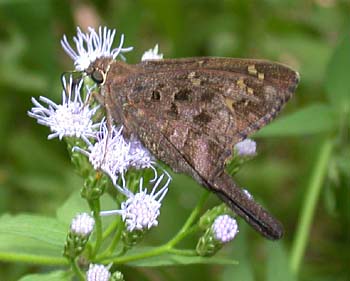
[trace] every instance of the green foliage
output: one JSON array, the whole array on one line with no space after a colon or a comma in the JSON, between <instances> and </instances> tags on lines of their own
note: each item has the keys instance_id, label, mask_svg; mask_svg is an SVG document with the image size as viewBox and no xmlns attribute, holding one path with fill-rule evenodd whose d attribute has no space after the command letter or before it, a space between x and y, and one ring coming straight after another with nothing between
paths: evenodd
<instances>
[{"instance_id":1,"label":"green foliage","mask_svg":"<svg viewBox=\"0 0 350 281\"><path fill-rule=\"evenodd\" d=\"M281 280L288 281L295 281L298 279L292 273L289 267L288 260L288 255L286 250L284 249L282 244L270 243L266 243L267 245L268 258L267 263L267 276L266 281L277 281Z\"/></svg>"},{"instance_id":2,"label":"green foliage","mask_svg":"<svg viewBox=\"0 0 350 281\"><path fill-rule=\"evenodd\" d=\"M127 264L142 267L148 267L171 266L182 265L201 264L205 264L228 265L237 265L238 263L237 261L232 259L219 257L212 257L208 258L196 256L181 256L174 254L164 254L159 257L155 257L136 261L132 261ZM130 255L137 253L141 253L146 251L144 249L140 248L136 251L130 251ZM153 250L150 248L146 249L148 251ZM127 260L128 255L124 256Z\"/></svg>"},{"instance_id":3,"label":"green foliage","mask_svg":"<svg viewBox=\"0 0 350 281\"><path fill-rule=\"evenodd\" d=\"M344 38L342 38L335 50L327 69L327 80L325 84L326 90L327 95L330 102L342 113L343 110L349 112L350 110L350 91L349 70L350 54L349 52L350 48L350 44L349 35L346 31Z\"/></svg>"},{"instance_id":4,"label":"green foliage","mask_svg":"<svg viewBox=\"0 0 350 281\"><path fill-rule=\"evenodd\" d=\"M31 274L24 277L19 280L20 281L68 281L72 280L72 274L64 271L55 271L45 274Z\"/></svg>"},{"instance_id":5,"label":"green foliage","mask_svg":"<svg viewBox=\"0 0 350 281\"><path fill-rule=\"evenodd\" d=\"M67 230L67 226L54 219L40 216L30 215L21 215L15 216L5 215L0 218L1 229L0 238L0 254L2 260L12 261L26 261L31 263L50 264L63 264L67 263L62 258L62 244L65 240Z\"/></svg>"},{"instance_id":6,"label":"green foliage","mask_svg":"<svg viewBox=\"0 0 350 281\"><path fill-rule=\"evenodd\" d=\"M255 135L258 137L285 137L292 136L296 137L301 136L305 136L322 133L332 132L335 128L337 124L335 118L335 114L330 106L323 104L317 104L315 103L305 108L301 109L296 112L292 113L285 117L283 117L270 124L270 125L263 128Z\"/></svg>"}]
</instances>

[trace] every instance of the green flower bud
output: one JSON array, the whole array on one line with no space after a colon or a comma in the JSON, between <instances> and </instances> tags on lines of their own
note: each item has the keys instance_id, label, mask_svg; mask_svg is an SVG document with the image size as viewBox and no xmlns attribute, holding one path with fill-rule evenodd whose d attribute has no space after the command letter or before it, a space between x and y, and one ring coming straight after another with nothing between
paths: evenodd
<instances>
[{"instance_id":1,"label":"green flower bud","mask_svg":"<svg viewBox=\"0 0 350 281\"><path fill-rule=\"evenodd\" d=\"M125 279L124 280L124 275L119 271L115 271L117 272L114 272L109 280L110 281L124 281Z\"/></svg>"},{"instance_id":2,"label":"green flower bud","mask_svg":"<svg viewBox=\"0 0 350 281\"><path fill-rule=\"evenodd\" d=\"M230 214L232 213L230 209L228 208L226 204L223 203L213 208L206 211L202 216L199 221L199 225L200 229L204 230L204 231L210 227L213 223L216 218L220 215L225 214Z\"/></svg>"},{"instance_id":3,"label":"green flower bud","mask_svg":"<svg viewBox=\"0 0 350 281\"><path fill-rule=\"evenodd\" d=\"M85 248L86 244L87 243L94 226L94 219L86 213L82 213L77 215L72 221L69 232L67 236L66 242L64 248L64 256L70 258L74 258L81 254Z\"/></svg>"},{"instance_id":4,"label":"green flower bud","mask_svg":"<svg viewBox=\"0 0 350 281\"><path fill-rule=\"evenodd\" d=\"M122 239L124 244L124 248L128 250L140 242L141 242L144 237L144 236L147 231L147 229L143 230L133 229L135 230L131 231L124 230L122 234Z\"/></svg>"},{"instance_id":5,"label":"green flower bud","mask_svg":"<svg viewBox=\"0 0 350 281\"><path fill-rule=\"evenodd\" d=\"M216 254L222 247L226 243L234 239L234 238L238 232L238 226L236 220L228 215L221 215L216 218L211 227L207 229L205 233L199 240L197 244L196 249L198 255L203 256L212 256Z\"/></svg>"}]
</instances>

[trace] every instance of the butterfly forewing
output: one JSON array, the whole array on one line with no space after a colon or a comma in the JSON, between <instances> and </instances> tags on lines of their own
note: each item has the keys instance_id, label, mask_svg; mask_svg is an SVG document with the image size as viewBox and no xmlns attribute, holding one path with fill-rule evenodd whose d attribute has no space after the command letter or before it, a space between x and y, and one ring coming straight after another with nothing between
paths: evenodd
<instances>
[{"instance_id":1,"label":"butterfly forewing","mask_svg":"<svg viewBox=\"0 0 350 281\"><path fill-rule=\"evenodd\" d=\"M235 143L239 141L269 122L278 112L294 91L298 78L297 74L285 66L263 61L209 58L149 61L136 65L137 71L130 72L123 81L118 80L110 85L110 92L112 92L112 102L117 105L123 103L123 119L127 116L126 125L127 129L134 133L148 126L154 127L170 139L174 139L173 143L180 151L185 142L186 134L190 134L189 141L191 141L193 135L208 139L224 152L229 153Z\"/></svg>"},{"instance_id":2,"label":"butterfly forewing","mask_svg":"<svg viewBox=\"0 0 350 281\"><path fill-rule=\"evenodd\" d=\"M258 205L248 198L225 173L224 168L225 162L231 155L234 144L243 139L272 120L295 91L299 78L297 73L285 66L267 61L218 58L191 58L185 59L146 61L136 65L130 65L120 62L112 62L103 88L110 113L115 121L123 124L128 135L135 134L158 159L163 161L176 171L189 174L202 184L215 192L235 211L266 237L273 239L280 238L282 231L280 224Z\"/></svg>"}]
</instances>

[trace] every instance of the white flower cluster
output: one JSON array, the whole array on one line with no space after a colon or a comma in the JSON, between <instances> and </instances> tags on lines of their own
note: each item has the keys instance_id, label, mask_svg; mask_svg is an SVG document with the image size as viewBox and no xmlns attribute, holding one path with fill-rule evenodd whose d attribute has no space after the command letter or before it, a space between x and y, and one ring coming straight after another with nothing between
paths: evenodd
<instances>
[{"instance_id":1,"label":"white flower cluster","mask_svg":"<svg viewBox=\"0 0 350 281\"><path fill-rule=\"evenodd\" d=\"M89 108L88 102L90 95L89 88L86 99L83 101L81 95L82 81L76 86L72 86L72 79L70 79L70 83L67 88L67 93L63 90L62 103L58 105L45 97L40 97L40 100L48 106L46 107L39 103L37 100L33 99L34 107L28 112L29 116L37 119L38 123L49 127L53 133L49 135L49 139L56 137L62 138L65 137L75 137L83 139L88 147L88 151L76 146L74 149L81 152L89 157L89 160L95 169L100 169L108 174L115 183L119 175L124 173L131 166L139 169L144 168L151 168L155 170L154 166L155 162L153 158L146 148L144 148L138 140L130 141L125 140L122 134L122 128L118 129L114 127L109 130L105 121L94 123L93 118L99 107ZM64 84L67 84L65 79L63 79Z\"/></svg>"},{"instance_id":2,"label":"white flower cluster","mask_svg":"<svg viewBox=\"0 0 350 281\"><path fill-rule=\"evenodd\" d=\"M87 69L92 62L99 58L104 57L109 57L115 59L118 55L122 55L122 53L131 51L133 49L132 47L124 48L122 47L124 42L124 35L122 34L119 46L112 49L112 46L116 32L116 29L109 29L106 27L99 27L98 32L96 32L93 28L89 27L87 33L82 32L78 26L77 28L77 35L73 39L76 46L76 51L71 47L65 35L61 41L61 44L66 53L74 60L75 69L79 71L83 71Z\"/></svg>"},{"instance_id":3,"label":"white flower cluster","mask_svg":"<svg viewBox=\"0 0 350 281\"><path fill-rule=\"evenodd\" d=\"M93 218L89 215L86 213L82 213L77 215L73 218L70 228L72 232L78 235L80 235L84 237L89 236L92 231L94 227L95 222Z\"/></svg>"},{"instance_id":4,"label":"white flower cluster","mask_svg":"<svg viewBox=\"0 0 350 281\"><path fill-rule=\"evenodd\" d=\"M238 232L238 226L236 220L228 215L221 215L216 218L212 226L212 230L215 238L216 240L221 242L222 243L226 243L230 241L235 237Z\"/></svg>"},{"instance_id":5,"label":"white flower cluster","mask_svg":"<svg viewBox=\"0 0 350 281\"><path fill-rule=\"evenodd\" d=\"M250 139L246 139L242 141L237 143L234 147L235 150L239 156L254 156L256 153L256 142Z\"/></svg>"},{"instance_id":6,"label":"white flower cluster","mask_svg":"<svg viewBox=\"0 0 350 281\"><path fill-rule=\"evenodd\" d=\"M65 79L63 78L64 89L62 93L62 104L57 104L45 97L40 96L39 100L46 105L46 107L34 98L32 98L32 101L35 106L28 113L29 116L35 118L39 124L50 127L52 134L48 135L49 140L58 136L60 140L64 137L74 137L81 138L87 142L89 137L94 137L96 129L100 126L100 123L93 123L92 118L100 106L97 106L91 109L86 105L90 97L90 93L89 90L84 101L82 100L81 93L82 81L80 81L78 85L73 86L73 81L71 77L68 86Z\"/></svg>"},{"instance_id":7,"label":"white flower cluster","mask_svg":"<svg viewBox=\"0 0 350 281\"><path fill-rule=\"evenodd\" d=\"M126 188L122 188L125 194L128 198L126 201L121 204L121 210L104 211L99 214L106 216L107 215L119 214L125 222L128 230L130 232L136 229L141 230L149 229L154 226L158 225L157 219L160 213L161 202L166 194L168 190L168 186L172 178L167 174L167 179L165 184L157 191L158 187L162 182L164 177L164 173L158 179L154 185L152 191L147 195L147 189L143 189L143 178L140 179L139 187L139 191L135 194L128 192Z\"/></svg>"},{"instance_id":8,"label":"white flower cluster","mask_svg":"<svg viewBox=\"0 0 350 281\"><path fill-rule=\"evenodd\" d=\"M34 106L27 114L36 119L38 123L49 127L52 132L47 138L51 139L57 137L61 139L65 137L72 137L81 138L86 144L86 148L76 147L72 149L87 156L94 169L99 169L109 175L117 189L129 198L121 205L121 210L101 212L102 215L115 214L120 214L126 223L128 230L141 229L147 229L158 224L157 220L162 200L167 192L171 177L165 170L159 178L155 167L156 162L148 150L144 147L140 141L133 137L128 141L122 135L123 127L108 126L105 119L96 123L95 119L99 106L90 108L90 104L92 95L91 88L83 88L83 79L76 84L71 76L68 82L63 78L64 90L62 94L62 103L58 104L44 97L40 97L39 100L32 99ZM119 46L113 49L112 46L116 31L101 26L96 32L92 27L85 34L77 27L77 34L73 39L75 43L75 51L69 44L66 35L61 41L62 47L73 60L76 70L83 71L87 69L92 62L99 58L104 57L114 59L119 55L123 58L122 54L132 50L132 48L123 48L124 37L122 34ZM155 184L150 194L143 187L143 182L141 177L139 190L135 195L127 189L124 177L124 173L131 167L138 169L151 168L154 173L154 178L150 181ZM71 230L77 233L86 234L92 231L93 223L86 215L82 214L74 219L71 226ZM161 59L163 55L158 53L158 45L148 51L142 56L142 60ZM100 274L103 266L91 265L88 274L88 280L106 280L104 279L96 279L96 273ZM122 177L123 188L116 183L120 175ZM164 175L168 176L166 182L159 188L163 181ZM85 89L85 99L81 96Z\"/></svg>"},{"instance_id":9,"label":"white flower cluster","mask_svg":"<svg viewBox=\"0 0 350 281\"><path fill-rule=\"evenodd\" d=\"M104 121L101 125L100 130L96 135L97 141L93 144L88 141L88 149L85 150L75 146L74 150L79 151L89 157L89 161L95 169L100 169L110 176L114 184L121 174L123 176L127 169L131 167L134 167L138 169L147 168L152 168L156 176L156 171L154 166L156 162L147 149L143 147L139 141L127 141L122 134L122 127L118 128L114 126L110 129L108 129L107 125Z\"/></svg>"},{"instance_id":10,"label":"white flower cluster","mask_svg":"<svg viewBox=\"0 0 350 281\"><path fill-rule=\"evenodd\" d=\"M157 43L153 49L150 49L144 53L141 59L141 61L152 60L156 60L163 59L163 54L158 54L158 45Z\"/></svg>"},{"instance_id":11,"label":"white flower cluster","mask_svg":"<svg viewBox=\"0 0 350 281\"><path fill-rule=\"evenodd\" d=\"M109 273L109 268L103 265L99 264L90 264L89 267L88 271L86 273L86 280L89 281L107 281L110 279L111 275L110 271Z\"/></svg>"}]
</instances>

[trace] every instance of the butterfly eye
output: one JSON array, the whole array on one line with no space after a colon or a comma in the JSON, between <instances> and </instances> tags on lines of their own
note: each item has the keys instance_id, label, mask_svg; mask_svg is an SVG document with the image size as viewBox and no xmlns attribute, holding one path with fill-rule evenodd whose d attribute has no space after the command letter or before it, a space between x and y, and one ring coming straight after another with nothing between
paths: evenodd
<instances>
[{"instance_id":1,"label":"butterfly eye","mask_svg":"<svg viewBox=\"0 0 350 281\"><path fill-rule=\"evenodd\" d=\"M102 84L104 81L105 76L103 72L99 69L95 69L91 74L91 78L98 84Z\"/></svg>"}]
</instances>

